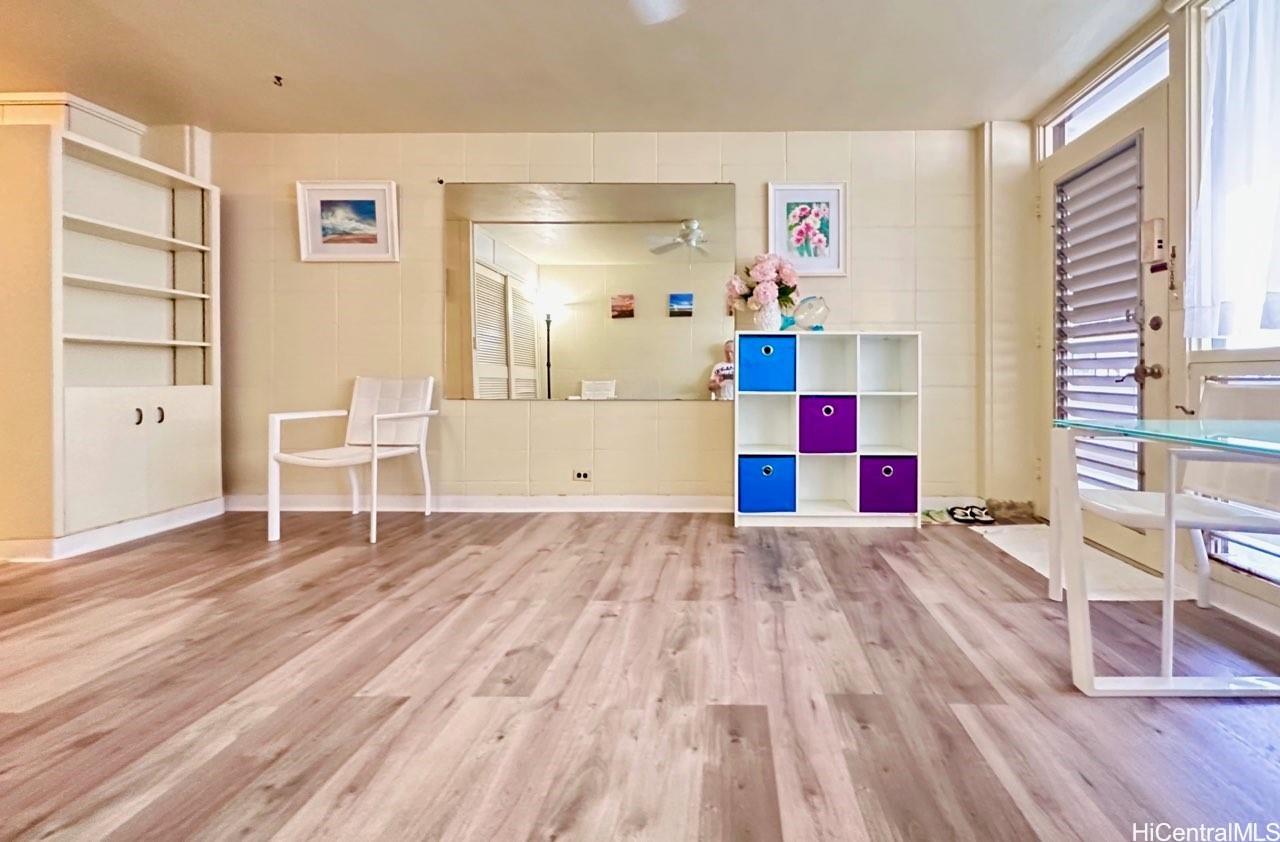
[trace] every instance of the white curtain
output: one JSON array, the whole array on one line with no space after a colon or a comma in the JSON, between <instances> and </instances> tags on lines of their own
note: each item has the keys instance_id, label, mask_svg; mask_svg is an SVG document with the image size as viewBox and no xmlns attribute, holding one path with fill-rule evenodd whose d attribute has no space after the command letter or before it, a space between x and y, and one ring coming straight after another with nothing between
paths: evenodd
<instances>
[{"instance_id":1,"label":"white curtain","mask_svg":"<svg viewBox=\"0 0 1280 842\"><path fill-rule=\"evenodd\" d=\"M1280 329L1280 0L1230 0L1206 21L1200 149L1201 167L1197 206L1193 216L1186 286L1186 333L1189 338L1239 340L1247 344L1265 330ZM1261 339L1257 344L1276 344Z\"/></svg>"}]
</instances>

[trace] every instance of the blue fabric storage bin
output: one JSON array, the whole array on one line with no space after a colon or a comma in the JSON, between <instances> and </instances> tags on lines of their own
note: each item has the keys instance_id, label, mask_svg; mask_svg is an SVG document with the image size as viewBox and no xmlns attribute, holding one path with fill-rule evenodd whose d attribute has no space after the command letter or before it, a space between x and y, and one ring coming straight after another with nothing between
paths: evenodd
<instances>
[{"instance_id":1,"label":"blue fabric storage bin","mask_svg":"<svg viewBox=\"0 0 1280 842\"><path fill-rule=\"evenodd\" d=\"M745 513L780 512L794 512L796 508L796 468L794 456L739 456L738 461L738 511Z\"/></svg>"},{"instance_id":2,"label":"blue fabric storage bin","mask_svg":"<svg viewBox=\"0 0 1280 842\"><path fill-rule=\"evenodd\" d=\"M738 354L739 389L743 391L794 391L796 383L796 335L744 335L739 337Z\"/></svg>"}]
</instances>

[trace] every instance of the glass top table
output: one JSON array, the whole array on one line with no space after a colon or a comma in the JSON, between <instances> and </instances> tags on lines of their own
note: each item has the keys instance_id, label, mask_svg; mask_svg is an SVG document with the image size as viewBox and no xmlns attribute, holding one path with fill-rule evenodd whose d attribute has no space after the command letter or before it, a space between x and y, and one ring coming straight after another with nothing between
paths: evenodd
<instances>
[{"instance_id":1,"label":"glass top table","mask_svg":"<svg viewBox=\"0 0 1280 842\"><path fill-rule=\"evenodd\" d=\"M1205 420L1185 419L1172 420L1164 419L1124 420L1109 421L1076 419L1058 419L1053 422L1055 427L1073 429L1086 434L1111 435L1142 440L1163 442L1280 458L1280 421Z\"/></svg>"},{"instance_id":2,"label":"glass top table","mask_svg":"<svg viewBox=\"0 0 1280 842\"><path fill-rule=\"evenodd\" d=\"M1065 584L1073 683L1088 696L1280 696L1280 676L1173 675L1175 575L1178 568L1176 535L1183 527L1176 516L1180 508L1180 464L1184 461L1218 461L1275 464L1280 461L1280 421L1191 419L1111 420L1055 419L1051 436L1050 555L1050 599L1061 600ZM1164 587L1161 614L1161 666L1159 675L1097 676L1094 671L1092 630L1083 546L1082 496L1119 508L1153 509L1162 513ZM1162 491L1082 490L1078 480L1076 441L1092 437L1116 437L1177 446L1168 449L1165 487Z\"/></svg>"}]
</instances>

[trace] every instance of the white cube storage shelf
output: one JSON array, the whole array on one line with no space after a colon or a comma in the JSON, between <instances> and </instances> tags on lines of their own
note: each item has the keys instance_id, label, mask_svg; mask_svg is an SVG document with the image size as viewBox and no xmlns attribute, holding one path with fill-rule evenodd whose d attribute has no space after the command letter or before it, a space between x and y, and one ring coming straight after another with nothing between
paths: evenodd
<instances>
[{"instance_id":1,"label":"white cube storage shelf","mask_svg":"<svg viewBox=\"0 0 1280 842\"><path fill-rule=\"evenodd\" d=\"M735 525L882 526L919 526L921 336L919 332L834 331L791 333L745 331L736 334L738 389L735 407Z\"/></svg>"}]
</instances>

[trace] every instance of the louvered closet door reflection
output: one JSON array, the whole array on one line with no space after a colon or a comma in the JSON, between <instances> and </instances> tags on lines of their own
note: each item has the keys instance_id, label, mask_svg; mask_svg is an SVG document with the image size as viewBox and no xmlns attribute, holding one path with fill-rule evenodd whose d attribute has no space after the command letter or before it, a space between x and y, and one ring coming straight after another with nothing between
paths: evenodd
<instances>
[{"instance_id":1,"label":"louvered closet door reflection","mask_svg":"<svg viewBox=\"0 0 1280 842\"><path fill-rule=\"evenodd\" d=\"M473 314L474 396L480 399L502 399L508 397L509 387L507 298L506 277L478 263L474 271Z\"/></svg>"},{"instance_id":2,"label":"louvered closet door reflection","mask_svg":"<svg viewBox=\"0 0 1280 842\"><path fill-rule=\"evenodd\" d=\"M519 399L536 399L538 395L538 379L536 353L536 337L537 323L535 302L526 294L523 285L511 284L510 356L510 396Z\"/></svg>"},{"instance_id":3,"label":"louvered closet door reflection","mask_svg":"<svg viewBox=\"0 0 1280 842\"><path fill-rule=\"evenodd\" d=\"M1142 388L1131 375L1142 358L1142 319L1140 245L1141 205L1141 154L1136 140L1056 185L1056 290L1055 303L1056 417L1105 420L1141 418ZM1077 453L1081 485L1106 488L1137 489L1142 486L1141 452L1139 444L1112 440L1081 441Z\"/></svg>"}]
</instances>

